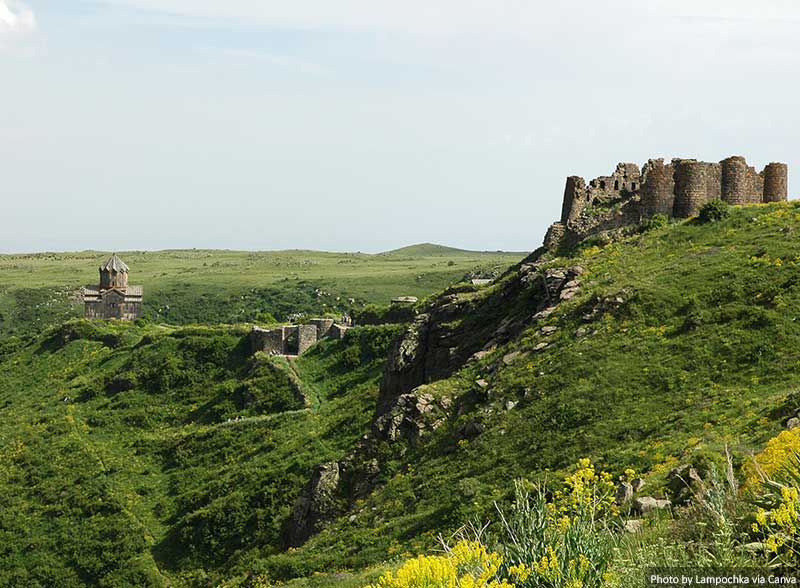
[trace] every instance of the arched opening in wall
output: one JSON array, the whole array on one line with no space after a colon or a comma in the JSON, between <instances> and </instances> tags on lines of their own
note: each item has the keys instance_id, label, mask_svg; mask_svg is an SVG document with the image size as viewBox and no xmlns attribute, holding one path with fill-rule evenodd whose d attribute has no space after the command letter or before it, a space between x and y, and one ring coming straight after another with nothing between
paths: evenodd
<instances>
[{"instance_id":1,"label":"arched opening in wall","mask_svg":"<svg viewBox=\"0 0 800 588\"><path fill-rule=\"evenodd\" d=\"M636 190L636 183L634 182L633 181L631 185L631 189L632 191Z\"/></svg>"},{"instance_id":2,"label":"arched opening in wall","mask_svg":"<svg viewBox=\"0 0 800 588\"><path fill-rule=\"evenodd\" d=\"M606 189L606 185L605 181L600 181L600 189L604 190Z\"/></svg>"},{"instance_id":3,"label":"arched opening in wall","mask_svg":"<svg viewBox=\"0 0 800 588\"><path fill-rule=\"evenodd\" d=\"M619 182L617 179L614 183L614 190L617 191L619 190Z\"/></svg>"}]
</instances>

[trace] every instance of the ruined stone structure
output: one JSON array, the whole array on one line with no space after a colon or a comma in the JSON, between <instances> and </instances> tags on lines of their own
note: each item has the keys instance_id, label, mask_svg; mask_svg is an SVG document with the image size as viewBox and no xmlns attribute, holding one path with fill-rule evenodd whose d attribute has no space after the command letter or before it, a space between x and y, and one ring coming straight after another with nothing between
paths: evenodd
<instances>
[{"instance_id":1,"label":"ruined stone structure","mask_svg":"<svg viewBox=\"0 0 800 588\"><path fill-rule=\"evenodd\" d=\"M619 163L612 175L598 177L588 183L579 176L567 177L560 221L550 226L545 237L544 246L553 251L563 243L573 244L589 236L640 223L656 214L661 214L677 218L687 218L697 215L702 206L711 200L720 199L733 205L787 201L788 192L788 169L786 163L770 163L760 172L747 165L745 157L733 156L718 163L711 163L690 159L674 159L668 164L662 159L651 159L641 169L634 163Z\"/></svg>"},{"instance_id":2,"label":"ruined stone structure","mask_svg":"<svg viewBox=\"0 0 800 588\"><path fill-rule=\"evenodd\" d=\"M263 329L254 325L250 335L251 349L253 353L260 351L272 355L300 355L313 345L319 340L324 338L339 339L343 338L350 326L337 324L333 319L325 318L315 318L310 320L309 324L284 326L272 329Z\"/></svg>"},{"instance_id":3,"label":"ruined stone structure","mask_svg":"<svg viewBox=\"0 0 800 588\"><path fill-rule=\"evenodd\" d=\"M129 267L115 254L99 267L100 279L99 286L94 285L86 286L83 291L86 318L118 319L123 320L135 320L140 317L142 312L143 286L133 286L128 284L128 277Z\"/></svg>"}]
</instances>

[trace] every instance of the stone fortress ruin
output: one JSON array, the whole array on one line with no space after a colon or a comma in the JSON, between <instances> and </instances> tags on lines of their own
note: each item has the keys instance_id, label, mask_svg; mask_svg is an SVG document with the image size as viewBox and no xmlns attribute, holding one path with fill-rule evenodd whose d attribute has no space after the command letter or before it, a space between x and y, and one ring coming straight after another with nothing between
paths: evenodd
<instances>
[{"instance_id":1,"label":"stone fortress ruin","mask_svg":"<svg viewBox=\"0 0 800 588\"><path fill-rule=\"evenodd\" d=\"M83 288L83 296L86 318L133 320L138 319L142 314L143 286L128 285L128 279L129 267L114 253L108 260L99 267L100 279L99 285L90 285Z\"/></svg>"},{"instance_id":2,"label":"stone fortress ruin","mask_svg":"<svg viewBox=\"0 0 800 588\"><path fill-rule=\"evenodd\" d=\"M254 325L250 335L251 349L253 353L262 352L272 355L285 355L296 356L302 354L319 340L325 338L342 339L351 326L347 324L340 324L330 318L314 318L309 320L308 324L283 326L271 329L264 329Z\"/></svg>"},{"instance_id":3,"label":"stone fortress ruin","mask_svg":"<svg viewBox=\"0 0 800 588\"><path fill-rule=\"evenodd\" d=\"M674 159L668 164L662 159L651 159L640 169L635 163L619 163L612 175L598 177L587 183L582 177L574 176L567 177L560 221L550 226L545 237L544 246L553 252L563 244L570 246L590 236L639 223L659 213L674 218L687 218L697 215L704 204L717 198L734 205L787 201L788 194L788 166L784 163L770 163L760 173L748 164L743 156L731 156L718 163L711 163L690 159Z\"/></svg>"}]
</instances>

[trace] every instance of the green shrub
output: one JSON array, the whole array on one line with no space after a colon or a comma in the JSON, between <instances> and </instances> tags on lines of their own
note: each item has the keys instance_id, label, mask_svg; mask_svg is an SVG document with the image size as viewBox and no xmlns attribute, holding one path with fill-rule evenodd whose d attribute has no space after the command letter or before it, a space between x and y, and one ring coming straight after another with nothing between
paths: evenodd
<instances>
[{"instance_id":1,"label":"green shrub","mask_svg":"<svg viewBox=\"0 0 800 588\"><path fill-rule=\"evenodd\" d=\"M669 225L669 219L667 215L659 213L654 215L648 219L644 222L642 227L644 231L649 231L659 229L665 227Z\"/></svg>"},{"instance_id":2,"label":"green shrub","mask_svg":"<svg viewBox=\"0 0 800 588\"><path fill-rule=\"evenodd\" d=\"M705 204L700 210L698 219L700 223L705 224L720 221L726 218L730 215L730 205L721 200L715 199Z\"/></svg>"},{"instance_id":3,"label":"green shrub","mask_svg":"<svg viewBox=\"0 0 800 588\"><path fill-rule=\"evenodd\" d=\"M499 509L502 525L499 535L489 546L504 554L503 574L508 577L513 567L522 565L532 573L517 585L527 588L562 588L576 586L587 588L601 588L607 584L606 574L612 559L613 538L609 530L609 523L617 514L613 501L614 486L608 474L596 472L589 459L581 459L574 472L565 478L563 489L556 492L553 501L548 501L544 485L536 485L531 492L528 482L515 481L515 501L508 512Z\"/></svg>"}]
</instances>

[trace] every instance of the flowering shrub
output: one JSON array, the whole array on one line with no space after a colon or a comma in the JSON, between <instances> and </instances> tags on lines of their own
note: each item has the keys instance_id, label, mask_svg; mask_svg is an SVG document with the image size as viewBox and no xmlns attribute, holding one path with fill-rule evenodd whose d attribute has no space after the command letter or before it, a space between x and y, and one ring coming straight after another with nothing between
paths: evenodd
<instances>
[{"instance_id":1,"label":"flowering shrub","mask_svg":"<svg viewBox=\"0 0 800 588\"><path fill-rule=\"evenodd\" d=\"M507 561L506 565L523 565L531 572L526 578L519 580L518 586L528 588L599 588L609 584L608 569L612 554L613 541L607 523L618 514L614 501L614 484L609 474L597 472L589 459L583 459L578 462L575 471L566 477L562 488L549 501L542 485L533 487L523 481L515 482L515 502L508 513L500 511L503 529L497 540Z\"/></svg>"},{"instance_id":2,"label":"flowering shrub","mask_svg":"<svg viewBox=\"0 0 800 588\"><path fill-rule=\"evenodd\" d=\"M794 454L775 475L776 480L766 480L763 484L759 497L753 501L758 507L752 527L753 532L761 535L763 547L772 564L794 569L800 566L800 456Z\"/></svg>"},{"instance_id":3,"label":"flowering shrub","mask_svg":"<svg viewBox=\"0 0 800 588\"><path fill-rule=\"evenodd\" d=\"M454 547L446 549L445 555L421 556L408 560L394 573L388 572L381 577L376 584L371 585L366 588L514 588L523 584L512 583L517 580L524 581L530 573L524 565L508 566L508 575L512 580L500 578L498 574L503 563L503 558L497 553L489 552L483 544L478 541L460 540Z\"/></svg>"},{"instance_id":4,"label":"flowering shrub","mask_svg":"<svg viewBox=\"0 0 800 588\"><path fill-rule=\"evenodd\" d=\"M534 486L522 480L515 481L515 502L507 513L498 508L502 523L499 536L489 538L489 544L496 547L498 552L491 551L480 541L461 540L442 555L420 556L406 561L396 573L388 572L369 588L599 588L610 585L610 578L607 572L611 556L612 538L605 524L618 514L614 502L614 484L609 474L597 471L589 459L581 459L571 474L564 479L563 487L549 501L543 486ZM632 477L634 472L628 471L625 476Z\"/></svg>"},{"instance_id":5,"label":"flowering shrub","mask_svg":"<svg viewBox=\"0 0 800 588\"><path fill-rule=\"evenodd\" d=\"M755 458L755 463L749 463L745 465L746 487L752 487L761 483L764 477L769 478L784 469L791 466L793 458L800 452L800 428L783 431L768 441L765 447Z\"/></svg>"}]
</instances>

